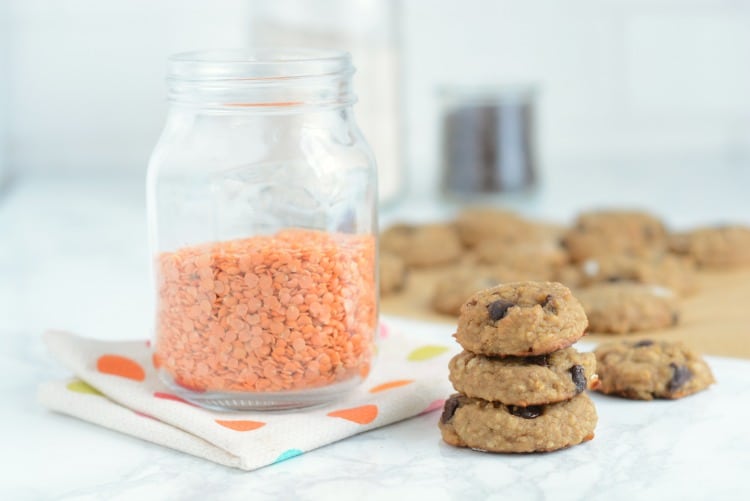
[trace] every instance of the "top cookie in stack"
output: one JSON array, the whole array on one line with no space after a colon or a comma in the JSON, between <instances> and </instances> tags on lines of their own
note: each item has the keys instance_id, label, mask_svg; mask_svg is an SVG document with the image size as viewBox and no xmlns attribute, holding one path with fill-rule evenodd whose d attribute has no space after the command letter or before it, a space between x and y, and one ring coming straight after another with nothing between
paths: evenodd
<instances>
[{"instance_id":1,"label":"top cookie in stack","mask_svg":"<svg viewBox=\"0 0 750 501\"><path fill-rule=\"evenodd\" d=\"M479 354L493 356L521 356L544 355L568 347L582 337L587 325L587 318L581 305L568 288L557 282L515 282L481 291L472 296L462 307L455 338L464 349Z\"/></svg>"}]
</instances>

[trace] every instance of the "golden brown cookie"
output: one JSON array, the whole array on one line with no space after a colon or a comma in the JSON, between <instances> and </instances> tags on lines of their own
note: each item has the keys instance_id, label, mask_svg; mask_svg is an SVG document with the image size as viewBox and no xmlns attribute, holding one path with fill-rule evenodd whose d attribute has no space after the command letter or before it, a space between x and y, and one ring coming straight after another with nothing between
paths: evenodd
<instances>
[{"instance_id":1,"label":"golden brown cookie","mask_svg":"<svg viewBox=\"0 0 750 501\"><path fill-rule=\"evenodd\" d=\"M729 268L745 266L750 266L750 227L736 225L729 226L699 229L684 233L671 235L669 243L671 251L692 257L699 266L717 268Z\"/></svg>"},{"instance_id":2,"label":"golden brown cookie","mask_svg":"<svg viewBox=\"0 0 750 501\"><path fill-rule=\"evenodd\" d=\"M475 293L462 307L455 338L464 349L480 354L492 356L516 356L543 355L570 346L582 336L587 326L587 321L583 308L567 287L555 282L537 282L525 281L504 284Z\"/></svg>"},{"instance_id":3,"label":"golden brown cookie","mask_svg":"<svg viewBox=\"0 0 750 501\"><path fill-rule=\"evenodd\" d=\"M463 210L457 217L456 224L460 238L465 246L472 247L485 240L499 240L508 242L521 241L528 239L530 235L536 233L533 223L529 222L513 212L485 207L471 207Z\"/></svg>"},{"instance_id":4,"label":"golden brown cookie","mask_svg":"<svg viewBox=\"0 0 750 501\"><path fill-rule=\"evenodd\" d=\"M568 264L556 270L553 280L564 284L566 287L574 289L580 287L583 281L583 272L581 266L577 264Z\"/></svg>"},{"instance_id":5,"label":"golden brown cookie","mask_svg":"<svg viewBox=\"0 0 750 501\"><path fill-rule=\"evenodd\" d=\"M457 234L456 229L452 224L435 223L422 225L395 225L384 231L380 239L380 246L381 250L399 255L409 267L427 267L441 265L457 261L461 256L463 249Z\"/></svg>"},{"instance_id":6,"label":"golden brown cookie","mask_svg":"<svg viewBox=\"0 0 750 501\"><path fill-rule=\"evenodd\" d=\"M476 244L475 251L481 263L498 264L527 273L526 280L549 280L553 278L557 270L567 263L569 258L567 252L557 244L549 241L508 243L502 240L486 240Z\"/></svg>"},{"instance_id":7,"label":"golden brown cookie","mask_svg":"<svg viewBox=\"0 0 750 501\"><path fill-rule=\"evenodd\" d=\"M701 391L716 382L709 367L701 357L681 342L641 340L642 341L625 341L602 344L595 351L601 383L599 391L632 399L649 400L656 398L677 399Z\"/></svg>"},{"instance_id":8,"label":"golden brown cookie","mask_svg":"<svg viewBox=\"0 0 750 501\"><path fill-rule=\"evenodd\" d=\"M670 290L660 286L640 284L628 282L598 284L578 291L577 296L582 303L589 321L589 327L591 332L619 334L657 329L676 325L679 321L679 308L675 294Z\"/></svg>"},{"instance_id":9,"label":"golden brown cookie","mask_svg":"<svg viewBox=\"0 0 750 501\"><path fill-rule=\"evenodd\" d=\"M397 255L389 252L381 252L379 256L379 273L380 295L388 295L402 290L406 282L408 271L405 263L403 259Z\"/></svg>"},{"instance_id":10,"label":"golden brown cookie","mask_svg":"<svg viewBox=\"0 0 750 501\"><path fill-rule=\"evenodd\" d=\"M520 406L539 405L557 402L570 399L588 388L595 388L598 384L598 378L596 374L596 360L593 353L580 353L573 348L567 348L550 354L531 357L488 357L464 351L452 358L449 364L451 382L456 390L468 396Z\"/></svg>"},{"instance_id":11,"label":"golden brown cookie","mask_svg":"<svg viewBox=\"0 0 750 501\"><path fill-rule=\"evenodd\" d=\"M515 453L552 451L578 444L593 438L597 420L597 413L592 401L584 392L572 399L548 405L520 407L468 397L460 394L454 394L445 402L439 425L443 439L448 444L459 447L468 447L483 451Z\"/></svg>"},{"instance_id":12,"label":"golden brown cookie","mask_svg":"<svg viewBox=\"0 0 750 501\"><path fill-rule=\"evenodd\" d=\"M574 227L569 230L563 238L563 244L567 249L573 261L579 262L592 257L616 254L625 254L639 256L649 256L662 253L666 247L666 230L664 224L656 217L644 212L623 210L603 210L582 213L578 217Z\"/></svg>"},{"instance_id":13,"label":"golden brown cookie","mask_svg":"<svg viewBox=\"0 0 750 501\"><path fill-rule=\"evenodd\" d=\"M695 292L697 288L697 279L694 263L689 259L672 255L666 254L653 257L644 257L621 255L600 256L588 259L579 264L579 286L585 286L605 282L617 282L626 281L663 286L672 290L682 296L686 296Z\"/></svg>"}]
</instances>

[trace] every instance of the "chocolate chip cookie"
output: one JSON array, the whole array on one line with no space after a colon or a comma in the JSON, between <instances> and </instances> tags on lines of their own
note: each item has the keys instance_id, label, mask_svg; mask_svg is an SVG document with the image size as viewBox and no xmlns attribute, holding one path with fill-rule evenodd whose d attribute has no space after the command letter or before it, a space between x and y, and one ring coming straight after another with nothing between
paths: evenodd
<instances>
[{"instance_id":1,"label":"chocolate chip cookie","mask_svg":"<svg viewBox=\"0 0 750 501\"><path fill-rule=\"evenodd\" d=\"M579 285L584 286L604 282L618 282L627 281L647 284L660 285L670 289L682 296L686 296L695 292L697 288L697 280L695 267L692 260L682 257L666 254L661 256L646 257L618 255L601 256L587 259L578 265L580 270Z\"/></svg>"},{"instance_id":2,"label":"chocolate chip cookie","mask_svg":"<svg viewBox=\"0 0 750 501\"><path fill-rule=\"evenodd\" d=\"M744 266L750 266L750 227L735 225L730 226L697 229L689 232L671 235L669 241L670 249L674 252L692 257L701 267L728 268Z\"/></svg>"},{"instance_id":3,"label":"chocolate chip cookie","mask_svg":"<svg viewBox=\"0 0 750 501\"><path fill-rule=\"evenodd\" d=\"M715 382L712 372L704 360L696 353L680 342L642 340L640 341L626 341L601 344L595 351L599 376L601 380L599 391L632 399L651 400L655 398L676 399L701 391Z\"/></svg>"},{"instance_id":4,"label":"chocolate chip cookie","mask_svg":"<svg viewBox=\"0 0 750 501\"><path fill-rule=\"evenodd\" d=\"M583 308L567 287L555 282L526 282L507 283L476 293L462 306L455 338L464 349L479 354L493 356L519 356L542 355L570 346L582 336L587 326L587 320Z\"/></svg>"},{"instance_id":5,"label":"chocolate chip cookie","mask_svg":"<svg viewBox=\"0 0 750 501\"><path fill-rule=\"evenodd\" d=\"M568 262L567 252L555 242L526 242L508 243L502 240L486 240L477 244L475 251L480 262L492 264L500 264L504 266L526 272L526 279L533 280L548 280L552 278L556 270Z\"/></svg>"},{"instance_id":6,"label":"chocolate chip cookie","mask_svg":"<svg viewBox=\"0 0 750 501\"><path fill-rule=\"evenodd\" d=\"M482 241L489 240L497 240L509 242L523 241L535 232L533 223L529 222L513 212L485 207L474 207L465 209L457 216L456 225L460 238L464 245L472 248Z\"/></svg>"},{"instance_id":7,"label":"chocolate chip cookie","mask_svg":"<svg viewBox=\"0 0 750 501\"><path fill-rule=\"evenodd\" d=\"M680 321L679 308L675 294L670 290L663 287L628 282L598 284L578 291L577 295L584 307L589 323L589 327L592 332L618 334L657 329L675 325Z\"/></svg>"},{"instance_id":8,"label":"chocolate chip cookie","mask_svg":"<svg viewBox=\"0 0 750 501\"><path fill-rule=\"evenodd\" d=\"M381 233L379 238L380 250L398 255L401 255L409 246L412 238L416 230L416 225L400 223L390 226Z\"/></svg>"},{"instance_id":9,"label":"chocolate chip cookie","mask_svg":"<svg viewBox=\"0 0 750 501\"><path fill-rule=\"evenodd\" d=\"M445 403L439 426L444 441L450 445L494 452L517 453L551 451L578 444L593 438L598 417L593 403L586 394L582 393L570 400L547 405L522 407L487 401L458 394L452 395Z\"/></svg>"},{"instance_id":10,"label":"chocolate chip cookie","mask_svg":"<svg viewBox=\"0 0 750 501\"><path fill-rule=\"evenodd\" d=\"M587 389L592 389L598 385L598 378L596 374L596 360L593 353L579 353L573 348L568 348L550 354L531 357L488 357L464 351L452 358L449 364L451 382L456 390L468 396L493 401L499 401L509 405L525 406L547 404L570 399Z\"/></svg>"},{"instance_id":11,"label":"chocolate chip cookie","mask_svg":"<svg viewBox=\"0 0 750 501\"><path fill-rule=\"evenodd\" d=\"M622 254L641 256L648 256L661 253L666 249L666 230L664 225L659 219L645 212L621 210L609 210L587 212L580 214L574 227L569 230L563 238L563 243L573 260L579 262L589 258L603 255Z\"/></svg>"},{"instance_id":12,"label":"chocolate chip cookie","mask_svg":"<svg viewBox=\"0 0 750 501\"><path fill-rule=\"evenodd\" d=\"M400 256L409 267L427 267L441 265L457 261L461 256L463 249L455 227L451 224L438 224L412 225L396 225L384 231L380 239L380 247L382 251L391 252Z\"/></svg>"}]
</instances>

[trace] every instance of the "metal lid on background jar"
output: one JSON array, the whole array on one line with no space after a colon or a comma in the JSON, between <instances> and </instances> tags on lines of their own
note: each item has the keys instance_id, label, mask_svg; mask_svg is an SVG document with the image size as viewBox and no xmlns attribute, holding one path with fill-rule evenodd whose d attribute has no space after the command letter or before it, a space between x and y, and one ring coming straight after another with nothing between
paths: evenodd
<instances>
[{"instance_id":1,"label":"metal lid on background jar","mask_svg":"<svg viewBox=\"0 0 750 501\"><path fill-rule=\"evenodd\" d=\"M440 90L442 105L441 129L442 155L442 186L444 193L461 196L524 191L535 184L537 175L535 143L534 104L536 92L532 86L495 86L491 87L447 87Z\"/></svg>"}]
</instances>

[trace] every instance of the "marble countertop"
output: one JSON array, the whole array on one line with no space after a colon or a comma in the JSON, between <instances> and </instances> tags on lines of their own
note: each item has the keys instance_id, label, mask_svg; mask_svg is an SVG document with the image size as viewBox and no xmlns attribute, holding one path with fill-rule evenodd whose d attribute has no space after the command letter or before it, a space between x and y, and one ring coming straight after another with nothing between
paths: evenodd
<instances>
[{"instance_id":1,"label":"marble countertop","mask_svg":"<svg viewBox=\"0 0 750 501\"><path fill-rule=\"evenodd\" d=\"M18 182L0 200L0 335L5 348L0 351L0 381L6 400L0 410L3 467L0 471L0 499L312 499L346 498L385 499L420 497L435 499L750 499L744 473L750 461L750 361L709 357L719 383L704 393L678 401L641 403L594 395L600 418L595 441L568 450L542 455L490 455L443 445L436 426L437 412L382 428L251 473L236 471L47 411L35 403L34 391L39 382L68 375L44 352L39 333L50 327L70 330L82 335L107 339L137 339L149 336L151 313L142 183L126 181L35 180ZM653 205L676 225L718 220L728 214L748 222L750 207L738 183L750 179L747 169L734 172L736 182L715 183L706 178L698 198L679 186L671 196ZM517 202L534 214L567 218L579 208L566 195L582 196L583 188L572 188ZM390 323L414 336L450 342L451 326L422 324L393 318ZM409 203L384 218L433 219L452 209ZM625 181L620 192L611 200L634 203L646 194L636 190L631 198ZM590 204L604 203L599 195L588 200Z\"/></svg>"}]
</instances>

